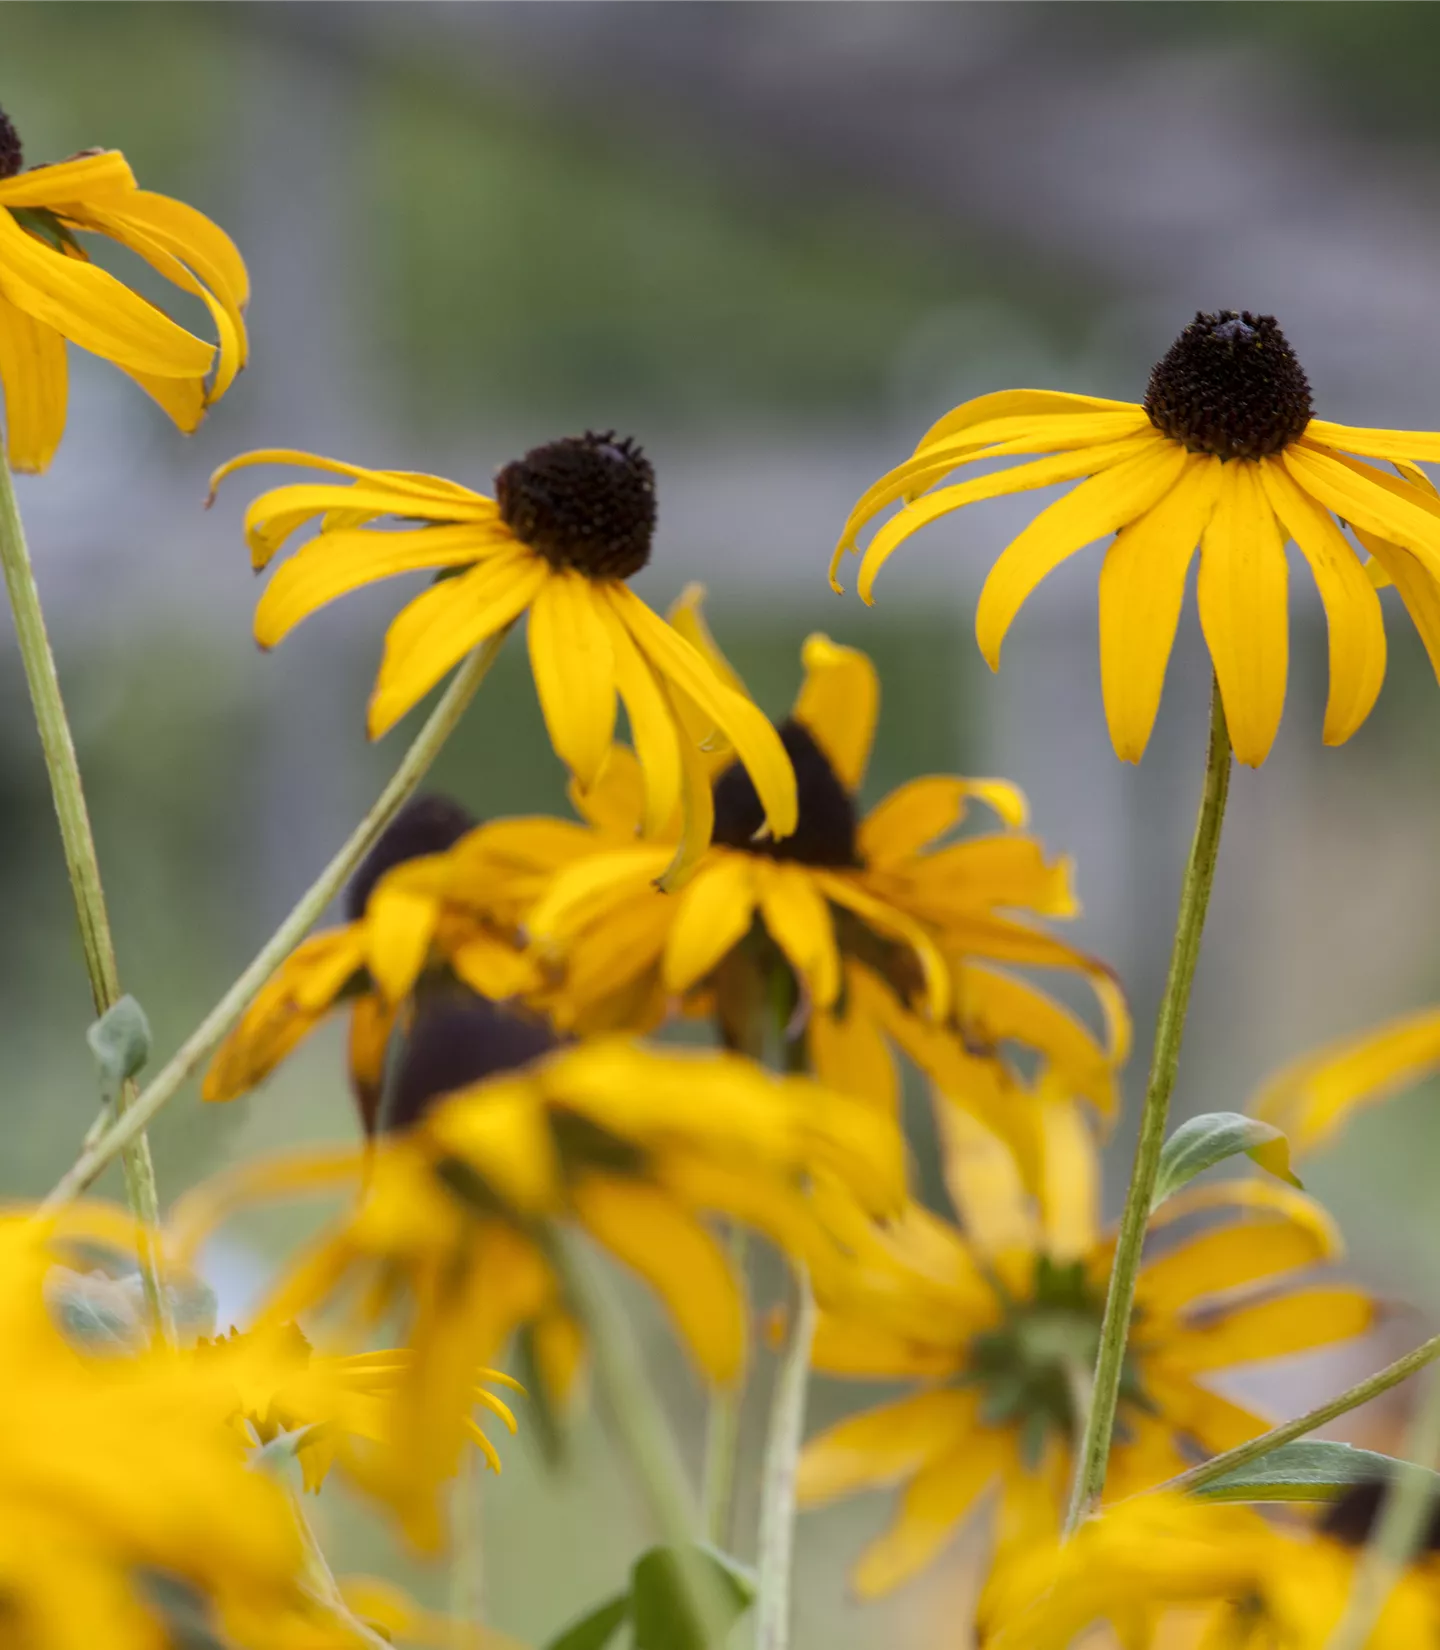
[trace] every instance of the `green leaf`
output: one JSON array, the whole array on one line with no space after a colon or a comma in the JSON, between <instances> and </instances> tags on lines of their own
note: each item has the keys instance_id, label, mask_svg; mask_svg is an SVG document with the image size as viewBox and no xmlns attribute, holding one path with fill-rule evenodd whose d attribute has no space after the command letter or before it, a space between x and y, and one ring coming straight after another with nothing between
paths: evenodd
<instances>
[{"instance_id":1,"label":"green leaf","mask_svg":"<svg viewBox=\"0 0 1440 1650\"><path fill-rule=\"evenodd\" d=\"M91 1025L85 1036L99 1067L102 1092L107 1103L113 1103L125 1081L137 1074L148 1061L151 1049L151 1033L146 1015L137 1001L128 994L119 999L102 1017Z\"/></svg>"},{"instance_id":2,"label":"green leaf","mask_svg":"<svg viewBox=\"0 0 1440 1650\"><path fill-rule=\"evenodd\" d=\"M706 1642L692 1616L680 1587L679 1554L673 1549L657 1545L641 1556L632 1568L630 1602L634 1650L706 1650ZM694 1558L713 1573L715 1606L724 1611L725 1619L714 1624L723 1634L746 1612L755 1595L754 1579L745 1568L710 1546L697 1546L691 1550Z\"/></svg>"},{"instance_id":3,"label":"green leaf","mask_svg":"<svg viewBox=\"0 0 1440 1650\"><path fill-rule=\"evenodd\" d=\"M1389 1479L1403 1472L1426 1472L1440 1493L1440 1475L1379 1453L1338 1442L1309 1439L1282 1445L1259 1459L1197 1489L1194 1494L1208 1500L1232 1502L1308 1502L1333 1500L1344 1489L1359 1482Z\"/></svg>"},{"instance_id":4,"label":"green leaf","mask_svg":"<svg viewBox=\"0 0 1440 1650\"><path fill-rule=\"evenodd\" d=\"M601 1604L549 1641L544 1650L602 1650L629 1616L631 1603L629 1593L625 1592Z\"/></svg>"},{"instance_id":5,"label":"green leaf","mask_svg":"<svg viewBox=\"0 0 1440 1650\"><path fill-rule=\"evenodd\" d=\"M1271 1124L1234 1112L1217 1112L1191 1118L1175 1130L1163 1148L1150 1212L1200 1172L1241 1153L1250 1156L1261 1168L1299 1188L1302 1184L1291 1168L1289 1144L1283 1133Z\"/></svg>"}]
</instances>

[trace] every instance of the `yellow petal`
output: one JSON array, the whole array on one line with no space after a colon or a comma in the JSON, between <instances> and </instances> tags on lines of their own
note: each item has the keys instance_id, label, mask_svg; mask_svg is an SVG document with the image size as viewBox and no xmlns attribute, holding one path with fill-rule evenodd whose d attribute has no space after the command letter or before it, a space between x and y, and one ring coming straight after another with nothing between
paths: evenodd
<instances>
[{"instance_id":1,"label":"yellow petal","mask_svg":"<svg viewBox=\"0 0 1440 1650\"><path fill-rule=\"evenodd\" d=\"M1090 1127L1079 1105L1066 1099L1041 1103L1039 1111L1043 1157L1043 1170L1040 1191L1041 1216L1047 1250L1052 1259L1064 1264L1081 1258L1094 1246L1097 1236L1100 1203L1099 1158Z\"/></svg>"},{"instance_id":2,"label":"yellow petal","mask_svg":"<svg viewBox=\"0 0 1440 1650\"><path fill-rule=\"evenodd\" d=\"M1365 1333L1375 1321L1379 1309L1373 1299L1358 1289L1318 1287L1293 1291L1260 1303L1241 1307L1205 1325L1177 1331L1166 1350L1175 1363L1196 1372L1276 1358L1324 1346Z\"/></svg>"},{"instance_id":3,"label":"yellow petal","mask_svg":"<svg viewBox=\"0 0 1440 1650\"><path fill-rule=\"evenodd\" d=\"M936 421L920 438L917 449L923 449L945 439L965 433L996 419L1047 419L1056 415L1115 413L1145 416L1142 405L1112 399L1051 390L1019 389L991 393L968 401Z\"/></svg>"},{"instance_id":4,"label":"yellow petal","mask_svg":"<svg viewBox=\"0 0 1440 1650\"><path fill-rule=\"evenodd\" d=\"M861 884L861 878L852 874L815 870L811 875L814 885L832 903L846 908L881 935L894 939L909 949L920 967L924 991L924 1010L934 1021L942 1019L950 1007L950 975L944 959L926 928L898 908L871 894Z\"/></svg>"},{"instance_id":5,"label":"yellow petal","mask_svg":"<svg viewBox=\"0 0 1440 1650\"><path fill-rule=\"evenodd\" d=\"M1349 426L1320 419L1311 419L1304 432L1305 440L1351 453L1393 461L1440 462L1440 432L1399 431Z\"/></svg>"},{"instance_id":6,"label":"yellow petal","mask_svg":"<svg viewBox=\"0 0 1440 1650\"><path fill-rule=\"evenodd\" d=\"M198 210L179 200L146 190L136 190L127 194L118 205L126 217L145 226L172 247L178 255L193 263L202 263L214 272L213 284L218 292L222 286L236 305L243 307L250 297L249 280L245 264L234 242L220 227Z\"/></svg>"},{"instance_id":7,"label":"yellow petal","mask_svg":"<svg viewBox=\"0 0 1440 1650\"><path fill-rule=\"evenodd\" d=\"M439 915L439 903L433 894L406 886L403 879L383 876L368 898L365 911L368 969L387 1001L393 1005L409 994L427 960Z\"/></svg>"},{"instance_id":8,"label":"yellow petal","mask_svg":"<svg viewBox=\"0 0 1440 1650\"><path fill-rule=\"evenodd\" d=\"M885 1486L910 1476L940 1456L950 1453L977 1424L978 1395L973 1391L950 1389L918 1393L851 1417L808 1441L798 1464L796 1491L800 1504L810 1506L863 1489Z\"/></svg>"},{"instance_id":9,"label":"yellow petal","mask_svg":"<svg viewBox=\"0 0 1440 1650\"><path fill-rule=\"evenodd\" d=\"M697 650L725 684L741 695L749 697L747 688L717 644L703 615L703 605L706 595L705 587L697 582L690 582L667 611L668 622Z\"/></svg>"},{"instance_id":10,"label":"yellow petal","mask_svg":"<svg viewBox=\"0 0 1440 1650\"><path fill-rule=\"evenodd\" d=\"M843 786L853 794L863 781L873 740L879 705L879 678L872 661L861 651L835 644L821 633L812 633L801 648L806 675L791 715L812 734Z\"/></svg>"},{"instance_id":11,"label":"yellow petal","mask_svg":"<svg viewBox=\"0 0 1440 1650\"><path fill-rule=\"evenodd\" d=\"M861 1318L822 1311L819 1316L811 1357L812 1369L833 1376L881 1381L915 1378L943 1378L954 1374L959 1353L954 1345L915 1341L884 1325Z\"/></svg>"},{"instance_id":12,"label":"yellow petal","mask_svg":"<svg viewBox=\"0 0 1440 1650\"><path fill-rule=\"evenodd\" d=\"M677 729L677 743L681 764L681 793L680 838L673 855L658 879L658 887L668 894L676 893L692 876L709 846L714 832L714 800L710 768L700 750L684 732L701 708L672 682L665 680L657 669L656 682Z\"/></svg>"},{"instance_id":13,"label":"yellow petal","mask_svg":"<svg viewBox=\"0 0 1440 1650\"><path fill-rule=\"evenodd\" d=\"M1283 540L1253 463L1239 460L1225 466L1219 496L1204 537L1197 589L1201 625L1219 684L1234 754L1241 763L1258 768L1269 752L1283 712L1288 662L1288 572Z\"/></svg>"},{"instance_id":14,"label":"yellow petal","mask_svg":"<svg viewBox=\"0 0 1440 1650\"><path fill-rule=\"evenodd\" d=\"M450 567L467 567L484 553L485 542L469 524L389 532L354 529L324 533L307 543L274 573L257 607L254 622L256 641L267 650L276 646L300 622L338 597L375 582L404 573Z\"/></svg>"},{"instance_id":15,"label":"yellow petal","mask_svg":"<svg viewBox=\"0 0 1440 1650\"><path fill-rule=\"evenodd\" d=\"M92 264L68 257L39 242L19 226L8 210L0 209L0 295L81 347L120 365L161 376L202 377L209 371L215 348L190 334L111 275Z\"/></svg>"},{"instance_id":16,"label":"yellow petal","mask_svg":"<svg viewBox=\"0 0 1440 1650\"><path fill-rule=\"evenodd\" d=\"M806 1033L809 1064L817 1079L826 1086L873 1100L887 1115L896 1115L900 1100L899 1076L885 1036L875 1021L851 1004L841 1012L814 1011L809 1020Z\"/></svg>"},{"instance_id":17,"label":"yellow petal","mask_svg":"<svg viewBox=\"0 0 1440 1650\"><path fill-rule=\"evenodd\" d=\"M1253 1114L1282 1128L1297 1154L1310 1151L1332 1138L1355 1111L1377 1103L1426 1079L1440 1068L1440 1009L1431 1008L1396 1018L1360 1033L1335 1040L1283 1067L1262 1086L1249 1108Z\"/></svg>"},{"instance_id":18,"label":"yellow petal","mask_svg":"<svg viewBox=\"0 0 1440 1650\"><path fill-rule=\"evenodd\" d=\"M1022 603L1047 575L1082 547L1136 520L1154 506L1185 469L1188 455L1176 442L1139 438L1121 445L1104 468L1044 510L1003 550L986 579L976 611L976 635L982 653L992 670L998 669L1002 642Z\"/></svg>"},{"instance_id":19,"label":"yellow petal","mask_svg":"<svg viewBox=\"0 0 1440 1650\"><path fill-rule=\"evenodd\" d=\"M77 155L63 162L30 168L0 182L0 207L55 206L88 199L130 195L137 190L132 170L120 151L103 150Z\"/></svg>"},{"instance_id":20,"label":"yellow petal","mask_svg":"<svg viewBox=\"0 0 1440 1650\"><path fill-rule=\"evenodd\" d=\"M580 811L593 823L632 833L637 826L650 838L677 830L683 785L681 741L687 737L684 728L677 727L673 710L651 667L608 602L598 607L611 637L617 689L626 708L634 752L612 746L597 780L577 801ZM604 787L604 796L597 794L596 785Z\"/></svg>"},{"instance_id":21,"label":"yellow petal","mask_svg":"<svg viewBox=\"0 0 1440 1650\"><path fill-rule=\"evenodd\" d=\"M803 984L811 1002L826 1010L835 1002L840 986L840 958L829 907L806 868L779 862L766 862L756 867L761 915L768 931Z\"/></svg>"},{"instance_id":22,"label":"yellow petal","mask_svg":"<svg viewBox=\"0 0 1440 1650\"><path fill-rule=\"evenodd\" d=\"M681 994L703 979L750 929L756 900L756 873L749 857L738 853L718 853L675 898L676 910L665 947L662 979L667 990Z\"/></svg>"},{"instance_id":23,"label":"yellow petal","mask_svg":"<svg viewBox=\"0 0 1440 1650\"><path fill-rule=\"evenodd\" d=\"M711 1380L726 1385L738 1378L745 1356L745 1316L739 1288L722 1248L697 1220L661 1190L636 1182L626 1182L588 1174L571 1189L576 1215L594 1238L653 1286L666 1305L682 1338Z\"/></svg>"},{"instance_id":24,"label":"yellow petal","mask_svg":"<svg viewBox=\"0 0 1440 1650\"><path fill-rule=\"evenodd\" d=\"M1349 460L1306 445L1302 440L1284 449L1278 461L1301 490L1347 522L1402 546L1428 567L1433 575L1440 575L1440 512L1433 497L1398 477L1388 476L1355 460Z\"/></svg>"},{"instance_id":25,"label":"yellow petal","mask_svg":"<svg viewBox=\"0 0 1440 1650\"><path fill-rule=\"evenodd\" d=\"M967 1235L977 1248L992 1256L1008 1249L1037 1249L1041 1235L1016 1159L1002 1139L968 1112L949 1105L939 1112L945 1180Z\"/></svg>"},{"instance_id":26,"label":"yellow petal","mask_svg":"<svg viewBox=\"0 0 1440 1650\"><path fill-rule=\"evenodd\" d=\"M1327 512L1297 487L1284 467L1266 459L1258 464L1264 489L1282 525L1305 555L1325 607L1328 631L1330 684L1323 733L1324 744L1343 744L1367 718L1384 681L1387 651L1383 617L1378 598L1354 551Z\"/></svg>"},{"instance_id":27,"label":"yellow petal","mask_svg":"<svg viewBox=\"0 0 1440 1650\"><path fill-rule=\"evenodd\" d=\"M1275 1278L1331 1258L1328 1246L1316 1230L1283 1220L1261 1218L1238 1221L1200 1233L1164 1254L1146 1262L1138 1282L1138 1299L1157 1310L1179 1315L1193 1302L1265 1279Z\"/></svg>"},{"instance_id":28,"label":"yellow petal","mask_svg":"<svg viewBox=\"0 0 1440 1650\"><path fill-rule=\"evenodd\" d=\"M156 402L182 433L191 434L200 426L207 409L207 399L204 379L162 377L121 366L121 370Z\"/></svg>"},{"instance_id":29,"label":"yellow petal","mask_svg":"<svg viewBox=\"0 0 1440 1650\"><path fill-rule=\"evenodd\" d=\"M1207 1454L1217 1454L1254 1438L1270 1425L1266 1418L1191 1380L1162 1373L1147 1365L1143 1379L1148 1395L1173 1428L1192 1437Z\"/></svg>"},{"instance_id":30,"label":"yellow petal","mask_svg":"<svg viewBox=\"0 0 1440 1650\"><path fill-rule=\"evenodd\" d=\"M613 739L617 707L614 651L609 630L599 611L602 601L593 582L578 572L552 571L535 594L529 617L529 652L537 690L554 749L586 788L598 778Z\"/></svg>"},{"instance_id":31,"label":"yellow petal","mask_svg":"<svg viewBox=\"0 0 1440 1650\"><path fill-rule=\"evenodd\" d=\"M1220 485L1220 460L1191 454L1175 486L1141 517L1122 530L1107 551L1099 582L1099 616L1102 695L1114 749L1121 760L1139 762L1148 744L1181 611L1189 565L1211 515Z\"/></svg>"},{"instance_id":32,"label":"yellow petal","mask_svg":"<svg viewBox=\"0 0 1440 1650\"><path fill-rule=\"evenodd\" d=\"M984 1046L996 1046L1012 1038L1042 1053L1048 1067L1076 1097L1088 1100L1103 1114L1112 1114L1118 1102L1115 1069L1128 1045L1128 1012L1117 988L1108 1000L1101 994L1101 1006L1109 1011L1106 1046L1102 1046L1083 1022L1068 1008L1022 979L986 968L963 965L956 983L956 994L967 1033Z\"/></svg>"},{"instance_id":33,"label":"yellow petal","mask_svg":"<svg viewBox=\"0 0 1440 1650\"><path fill-rule=\"evenodd\" d=\"M426 592L404 609L387 631L384 655L369 707L368 726L371 738L379 738L475 646L512 623L528 606L548 575L540 558L520 553L496 557Z\"/></svg>"},{"instance_id":34,"label":"yellow petal","mask_svg":"<svg viewBox=\"0 0 1440 1650\"><path fill-rule=\"evenodd\" d=\"M46 470L63 434L67 418L68 376L65 341L60 333L38 321L0 296L0 384L4 391L7 452L12 470L35 474Z\"/></svg>"},{"instance_id":35,"label":"yellow petal","mask_svg":"<svg viewBox=\"0 0 1440 1650\"><path fill-rule=\"evenodd\" d=\"M1222 1209L1228 1211L1264 1211L1307 1230L1320 1252L1332 1259L1342 1257L1344 1250L1342 1235L1332 1217L1316 1201L1298 1189L1266 1175L1191 1183L1172 1194L1150 1217L1149 1227L1152 1232L1195 1213Z\"/></svg>"},{"instance_id":36,"label":"yellow petal","mask_svg":"<svg viewBox=\"0 0 1440 1650\"><path fill-rule=\"evenodd\" d=\"M869 865L900 861L918 853L935 840L949 831L966 818L968 800L973 797L988 803L1009 826L1024 825L1029 807L1022 792L1005 780L970 780L948 775L931 775L912 780L888 794L859 825L858 840L862 859Z\"/></svg>"}]
</instances>

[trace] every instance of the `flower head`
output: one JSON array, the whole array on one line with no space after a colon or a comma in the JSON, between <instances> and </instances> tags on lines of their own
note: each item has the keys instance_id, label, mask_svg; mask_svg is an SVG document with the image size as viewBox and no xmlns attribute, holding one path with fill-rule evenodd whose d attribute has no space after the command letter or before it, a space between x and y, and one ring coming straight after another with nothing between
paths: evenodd
<instances>
[{"instance_id":1,"label":"flower head","mask_svg":"<svg viewBox=\"0 0 1440 1650\"><path fill-rule=\"evenodd\" d=\"M500 470L494 500L446 480L405 472L368 470L302 453L269 451L246 454L217 471L215 483L243 465L282 461L352 477L351 484L304 484L278 488L253 500L245 520L255 566L263 569L292 534L318 518L317 535L278 570L257 607L254 632L262 647L274 647L300 620L343 593L400 573L429 570L441 575L392 622L368 714L371 737L382 735L471 650L529 613L529 649L536 687L554 747L584 790L598 779L611 747L619 700L624 702L645 777L645 828L654 835L678 812L684 819L683 842L669 874L678 879L710 838L711 818L701 745L733 747L764 801L762 822L777 839L795 829L795 783L779 739L763 714L624 582L647 563L656 517L653 470L637 445L610 432L551 442ZM390 532L373 525L387 515L411 524Z\"/></svg>"},{"instance_id":2,"label":"flower head","mask_svg":"<svg viewBox=\"0 0 1440 1650\"><path fill-rule=\"evenodd\" d=\"M1074 1105L1044 1107L1041 1197L1027 1198L1018 1162L1000 1140L963 1114L952 1115L946 1169L964 1230L914 1207L888 1232L870 1236L836 1204L849 1243L860 1255L850 1295L822 1312L812 1359L817 1372L869 1380L912 1380L920 1390L840 1423L809 1443L800 1464L800 1493L809 1503L899 1481L906 1486L895 1523L862 1557L853 1579L864 1596L885 1592L927 1565L988 1488L999 1487L1002 1540L1030 1542L1053 1535L1063 1511L1078 1428L1075 1376L1094 1367L1114 1242L1096 1223L1098 1169L1090 1136ZM1264 1419L1213 1391L1206 1378L1227 1367L1310 1349L1360 1333L1371 1323L1375 1306L1361 1291L1328 1285L1295 1286L1295 1274L1336 1257L1339 1236L1314 1203L1287 1186L1249 1179L1209 1185L1173 1196L1151 1221L1156 1239L1180 1216L1224 1207L1232 1217L1145 1252L1106 1491L1117 1499L1182 1472L1190 1450L1213 1454L1264 1430Z\"/></svg>"},{"instance_id":3,"label":"flower head","mask_svg":"<svg viewBox=\"0 0 1440 1650\"><path fill-rule=\"evenodd\" d=\"M864 549L858 589L868 603L880 568L912 532L968 504L1064 482L1081 484L1047 508L1001 553L983 588L975 620L980 649L994 670L1011 623L1040 580L1083 546L1111 535L1099 583L1100 679L1112 741L1120 758L1138 762L1150 738L1194 555L1199 545L1198 607L1238 759L1255 767L1265 760L1278 728L1286 692L1288 648L1287 540L1295 541L1318 586L1329 626L1330 686L1324 742L1342 744L1366 719L1384 680L1387 644L1376 586L1394 583L1440 673L1440 500L1415 463L1440 458L1440 434L1355 428L1313 417L1309 381L1273 317L1223 311L1197 315L1154 369L1143 404L1045 391L1007 391L970 401L940 420L922 439L914 455L871 487L851 513L832 562L831 577L863 528L892 502L904 507L877 529ZM942 487L945 478L963 466L1027 454L1051 455ZM1391 462L1399 474L1389 474L1368 460Z\"/></svg>"},{"instance_id":4,"label":"flower head","mask_svg":"<svg viewBox=\"0 0 1440 1650\"><path fill-rule=\"evenodd\" d=\"M21 141L12 121L0 112L0 384L4 391L9 462L19 471L42 471L48 466L64 432L67 410L67 340L115 364L151 395L181 429L191 433L245 364L247 348L243 311L249 295L245 267L231 240L208 219L184 203L140 189L124 157L116 151L88 151L58 164L24 167ZM216 330L215 346L195 337L118 279L92 263L79 237L93 232L131 250L173 285L205 302Z\"/></svg>"}]
</instances>

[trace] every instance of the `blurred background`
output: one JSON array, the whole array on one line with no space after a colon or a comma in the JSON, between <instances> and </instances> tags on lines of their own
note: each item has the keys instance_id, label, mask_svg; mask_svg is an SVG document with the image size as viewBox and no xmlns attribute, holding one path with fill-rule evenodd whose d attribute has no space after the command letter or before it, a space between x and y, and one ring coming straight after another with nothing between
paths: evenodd
<instances>
[{"instance_id":1,"label":"blurred background","mask_svg":"<svg viewBox=\"0 0 1440 1650\"><path fill-rule=\"evenodd\" d=\"M987 505L925 532L887 570L874 611L828 591L824 565L848 506L944 410L997 387L1036 385L1139 399L1151 364L1198 307L1274 311L1308 370L1322 414L1348 423L1433 428L1439 423L1440 9L1369 2L1313 5L7 4L0 95L34 162L95 145L123 147L145 185L194 202L233 233L254 275L253 365L199 436L185 443L118 372L75 354L72 426L52 472L20 490L84 764L125 976L166 1055L254 952L373 797L416 724L369 748L361 712L397 586L346 599L265 659L248 637L255 594L239 520L264 474L231 482L213 511L201 509L210 468L248 446L290 446L487 485L495 467L539 441L595 426L636 434L656 461L662 528L640 590L661 607L693 578L709 586L714 628L768 710L783 713L798 681L798 644L816 627L876 655L886 694L870 793L928 769L1007 775L1027 788L1039 833L1075 858L1085 911L1074 935L1121 969L1142 1037L1128 1098L1137 1101L1197 792L1209 680L1191 607L1144 766L1118 765L1104 731L1094 633L1098 547L1073 559L1028 605L992 678L972 643L972 609L983 571L1035 501ZM1391 669L1377 711L1343 750L1321 748L1325 632L1308 575L1298 571L1288 715L1267 768L1237 774L1177 1104L1182 1112L1239 1107L1262 1075L1316 1041L1440 999L1440 695L1410 624L1388 593ZM8 629L0 637L0 1024L7 1193L41 1192L67 1164L95 1109L86 988L21 668ZM1258 1386L1294 1409L1414 1341L1440 1307L1433 1253L1440 1094L1432 1086L1364 1119L1306 1177L1344 1221L1358 1274L1401 1301L1377 1343ZM549 1478L524 1442L487 1493L491 1619L535 1642L615 1586L643 1527L598 1434L583 1431L567 1479ZM965 1547L883 1607L847 1603L842 1571L886 1509L872 1496L802 1524L799 1643L931 1642L937 1620L960 1636L969 1577ZM336 1035L323 1035L260 1095L219 1110L182 1098L154 1132L162 1189L171 1193L242 1151L351 1129ZM438 780L486 815L564 806L562 773L545 740L522 648L513 645L441 764ZM342 1569L381 1569L438 1599L444 1580L393 1560L377 1526L330 1491L324 1507ZM277 1215L220 1258L224 1307L238 1310L292 1226ZM694 1383L658 1334L652 1349L683 1423L699 1414ZM813 1411L833 1417L863 1394L821 1388ZM1129 1157L1122 1128L1108 1175L1116 1204Z\"/></svg>"}]
</instances>

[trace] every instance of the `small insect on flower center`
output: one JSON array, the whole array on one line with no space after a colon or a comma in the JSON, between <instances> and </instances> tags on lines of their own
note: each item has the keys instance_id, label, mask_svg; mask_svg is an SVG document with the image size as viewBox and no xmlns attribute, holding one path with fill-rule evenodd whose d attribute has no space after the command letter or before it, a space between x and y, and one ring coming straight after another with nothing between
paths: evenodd
<instances>
[{"instance_id":1,"label":"small insect on flower center","mask_svg":"<svg viewBox=\"0 0 1440 1650\"><path fill-rule=\"evenodd\" d=\"M1274 317L1225 310L1214 314L1198 313L1152 371L1143 405L1154 427L1191 450L1225 459L1256 459L1278 453L1304 431L1313 413L1311 391L1305 374Z\"/></svg>"},{"instance_id":2,"label":"small insect on flower center","mask_svg":"<svg viewBox=\"0 0 1440 1650\"><path fill-rule=\"evenodd\" d=\"M13 123L4 111L0 109L0 181L17 175L23 168L23 150L19 136Z\"/></svg>"},{"instance_id":3,"label":"small insect on flower center","mask_svg":"<svg viewBox=\"0 0 1440 1650\"><path fill-rule=\"evenodd\" d=\"M795 772L798 800L798 823L794 834L783 839L756 838L766 815L747 769L737 761L721 772L714 788L714 843L780 860L796 861L818 867L851 868L860 865L856 841L856 819L853 799L834 771L823 751L803 724L788 718L777 730Z\"/></svg>"},{"instance_id":4,"label":"small insect on flower center","mask_svg":"<svg viewBox=\"0 0 1440 1650\"><path fill-rule=\"evenodd\" d=\"M647 564L656 523L655 472L638 445L629 438L617 439L613 431L560 440L533 449L497 473L496 493L502 519L518 537L557 568L578 571L593 579L628 579Z\"/></svg>"}]
</instances>

